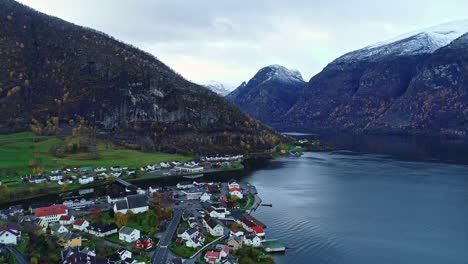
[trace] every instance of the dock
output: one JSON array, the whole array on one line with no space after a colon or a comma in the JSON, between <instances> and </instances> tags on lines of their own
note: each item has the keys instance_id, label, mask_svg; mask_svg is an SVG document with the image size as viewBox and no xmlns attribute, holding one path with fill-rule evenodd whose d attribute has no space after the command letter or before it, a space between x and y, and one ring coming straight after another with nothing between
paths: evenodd
<instances>
[{"instance_id":1,"label":"dock","mask_svg":"<svg viewBox=\"0 0 468 264\"><path fill-rule=\"evenodd\" d=\"M117 182L121 184L126 187L127 187L133 184L130 184L130 183L126 181L121 178L117 178L116 181Z\"/></svg>"},{"instance_id":2,"label":"dock","mask_svg":"<svg viewBox=\"0 0 468 264\"><path fill-rule=\"evenodd\" d=\"M264 229L268 227L263 223L254 217L250 215L245 215L246 218L254 223L259 226L263 228Z\"/></svg>"},{"instance_id":3,"label":"dock","mask_svg":"<svg viewBox=\"0 0 468 264\"><path fill-rule=\"evenodd\" d=\"M266 240L262 241L262 245L264 248L266 252L283 252L287 249L286 248L278 239L268 239L270 240Z\"/></svg>"}]
</instances>

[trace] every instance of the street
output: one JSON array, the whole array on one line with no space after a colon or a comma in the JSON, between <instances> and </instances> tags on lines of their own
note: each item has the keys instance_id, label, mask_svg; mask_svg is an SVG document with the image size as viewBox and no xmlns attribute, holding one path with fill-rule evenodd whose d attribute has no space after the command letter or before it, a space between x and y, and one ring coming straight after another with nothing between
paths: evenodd
<instances>
[{"instance_id":1,"label":"street","mask_svg":"<svg viewBox=\"0 0 468 264\"><path fill-rule=\"evenodd\" d=\"M182 215L182 210L178 209L174 209L174 216L170 223L169 224L165 233L161 238L158 248L156 249L151 258L151 263L156 264L164 264L166 263L169 252L169 251L168 247L171 241L173 236L177 229L180 219Z\"/></svg>"}]
</instances>

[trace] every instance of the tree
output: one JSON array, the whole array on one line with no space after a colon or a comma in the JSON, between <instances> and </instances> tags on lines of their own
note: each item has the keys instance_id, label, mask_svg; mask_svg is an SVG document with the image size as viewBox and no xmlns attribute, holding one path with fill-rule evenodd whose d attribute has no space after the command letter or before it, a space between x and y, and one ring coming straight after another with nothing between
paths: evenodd
<instances>
[{"instance_id":1,"label":"tree","mask_svg":"<svg viewBox=\"0 0 468 264\"><path fill-rule=\"evenodd\" d=\"M101 209L97 206L96 205L93 209L92 213L92 217L96 220L100 220L101 216L102 218L102 213Z\"/></svg>"},{"instance_id":2,"label":"tree","mask_svg":"<svg viewBox=\"0 0 468 264\"><path fill-rule=\"evenodd\" d=\"M116 225L120 228L121 227L127 225L130 220L130 219L129 215L120 213L116 213L114 218L115 220Z\"/></svg>"}]
</instances>

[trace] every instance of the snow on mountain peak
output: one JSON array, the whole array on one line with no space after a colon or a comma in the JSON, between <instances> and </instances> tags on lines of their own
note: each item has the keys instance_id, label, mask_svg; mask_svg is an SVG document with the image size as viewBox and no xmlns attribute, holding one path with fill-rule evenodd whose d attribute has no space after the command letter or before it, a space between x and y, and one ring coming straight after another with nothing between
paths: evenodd
<instances>
[{"instance_id":1,"label":"snow on mountain peak","mask_svg":"<svg viewBox=\"0 0 468 264\"><path fill-rule=\"evenodd\" d=\"M228 87L222 83L215 81L211 80L201 85L222 96L225 96L231 92L232 88L233 87Z\"/></svg>"},{"instance_id":2,"label":"snow on mountain peak","mask_svg":"<svg viewBox=\"0 0 468 264\"><path fill-rule=\"evenodd\" d=\"M373 60L383 57L392 55L394 56L415 55L419 54L432 53L436 50L448 44L462 35L468 32L468 20L462 20L443 24L403 34L388 40L371 45L359 50L348 53L339 58L334 62L342 62L368 59Z\"/></svg>"},{"instance_id":3,"label":"snow on mountain peak","mask_svg":"<svg viewBox=\"0 0 468 264\"><path fill-rule=\"evenodd\" d=\"M275 64L276 65L273 65L267 66L261 69L256 75L262 75L266 74L266 79L264 80L265 82L271 80L277 80L285 82L304 82L304 81L301 74L298 70L291 70L283 66Z\"/></svg>"}]
</instances>

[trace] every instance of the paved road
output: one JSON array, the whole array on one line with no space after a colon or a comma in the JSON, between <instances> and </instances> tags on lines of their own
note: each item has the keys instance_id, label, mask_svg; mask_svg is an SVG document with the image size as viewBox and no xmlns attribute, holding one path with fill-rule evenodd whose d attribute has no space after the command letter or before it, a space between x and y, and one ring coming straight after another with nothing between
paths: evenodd
<instances>
[{"instance_id":1,"label":"paved road","mask_svg":"<svg viewBox=\"0 0 468 264\"><path fill-rule=\"evenodd\" d=\"M151 263L156 264L166 264L167 258L169 254L169 250L168 247L180 221L180 219L182 215L182 210L178 209L174 209L174 216L170 223L169 224L165 233L161 238L158 248L155 251L151 258Z\"/></svg>"},{"instance_id":2,"label":"paved road","mask_svg":"<svg viewBox=\"0 0 468 264\"><path fill-rule=\"evenodd\" d=\"M14 255L16 259L18 264L29 264L29 263L25 258L20 251L18 251L15 247L11 246L6 246L7 249Z\"/></svg>"}]
</instances>

